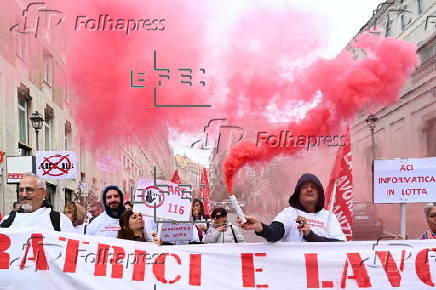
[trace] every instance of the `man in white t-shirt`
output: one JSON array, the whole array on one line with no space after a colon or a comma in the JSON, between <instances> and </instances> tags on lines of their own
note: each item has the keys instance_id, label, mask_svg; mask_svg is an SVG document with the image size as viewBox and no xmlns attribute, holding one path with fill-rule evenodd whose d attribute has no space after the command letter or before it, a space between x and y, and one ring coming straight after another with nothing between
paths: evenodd
<instances>
[{"instance_id":1,"label":"man in white t-shirt","mask_svg":"<svg viewBox=\"0 0 436 290\"><path fill-rule=\"evenodd\" d=\"M324 190L322 185L318 178L312 174L307 173L302 175L298 181L293 194L289 200L290 207L286 208L278 214L270 225L266 225L253 217L247 216L247 222L239 225L246 230L255 230L256 235L263 236L267 241L272 242L280 241L285 242L324 242L345 241L346 238L341 229L339 222L334 214L324 209Z\"/></svg>"},{"instance_id":2,"label":"man in white t-shirt","mask_svg":"<svg viewBox=\"0 0 436 290\"><path fill-rule=\"evenodd\" d=\"M99 215L88 224L86 230L86 235L116 237L120 228L119 222L119 218L125 210L125 208L122 203L123 199L123 194L121 190L116 186L107 186L103 192L102 199L105 211Z\"/></svg>"},{"instance_id":3,"label":"man in white t-shirt","mask_svg":"<svg viewBox=\"0 0 436 290\"><path fill-rule=\"evenodd\" d=\"M64 214L54 211L48 201L44 200L47 194L46 183L37 176L31 173L29 173L24 175L19 184L19 198L22 210L18 211L13 211L7 216L5 216L0 225L1 228L10 228L29 227L37 229L43 229L67 232L75 232L75 230L70 219Z\"/></svg>"}]
</instances>

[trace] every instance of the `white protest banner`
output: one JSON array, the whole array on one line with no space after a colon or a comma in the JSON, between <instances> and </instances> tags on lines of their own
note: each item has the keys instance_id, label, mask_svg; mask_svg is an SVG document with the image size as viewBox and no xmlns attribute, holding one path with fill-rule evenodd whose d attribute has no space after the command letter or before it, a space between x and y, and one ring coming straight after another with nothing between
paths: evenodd
<instances>
[{"instance_id":1,"label":"white protest banner","mask_svg":"<svg viewBox=\"0 0 436 290\"><path fill-rule=\"evenodd\" d=\"M32 173L33 171L33 156L6 156L6 167L7 179L7 183L19 183L19 181L23 178L23 174L28 173Z\"/></svg>"},{"instance_id":2,"label":"white protest banner","mask_svg":"<svg viewBox=\"0 0 436 290\"><path fill-rule=\"evenodd\" d=\"M156 185L153 179L146 179L142 178L138 179L137 186L132 201L135 205L135 210L149 216L154 216L154 208L156 208L156 218L178 221L189 221L191 216L191 196L192 194L189 188L164 180L156 180Z\"/></svg>"},{"instance_id":3,"label":"white protest banner","mask_svg":"<svg viewBox=\"0 0 436 290\"><path fill-rule=\"evenodd\" d=\"M40 177L46 179L77 179L77 158L75 152L69 151L36 151L36 174Z\"/></svg>"},{"instance_id":4,"label":"white protest banner","mask_svg":"<svg viewBox=\"0 0 436 290\"><path fill-rule=\"evenodd\" d=\"M160 238L162 241L169 242L173 243L179 241L192 241L193 237L193 224L191 223L162 223L162 226L160 234Z\"/></svg>"},{"instance_id":5,"label":"white protest banner","mask_svg":"<svg viewBox=\"0 0 436 290\"><path fill-rule=\"evenodd\" d=\"M374 160L374 203L402 203L425 202L436 202L436 157L428 158L391 159L378 160Z\"/></svg>"},{"instance_id":6,"label":"white protest banner","mask_svg":"<svg viewBox=\"0 0 436 290\"><path fill-rule=\"evenodd\" d=\"M28 228L20 229L0 229L0 289L161 289L206 289L210 290L267 288L275 290L290 289L323 289L327 288L340 289L434 289L436 281L436 248L433 240L419 240L363 242L307 243L210 244L205 245L159 246L152 243L136 242L111 238L50 231L38 231Z\"/></svg>"}]
</instances>

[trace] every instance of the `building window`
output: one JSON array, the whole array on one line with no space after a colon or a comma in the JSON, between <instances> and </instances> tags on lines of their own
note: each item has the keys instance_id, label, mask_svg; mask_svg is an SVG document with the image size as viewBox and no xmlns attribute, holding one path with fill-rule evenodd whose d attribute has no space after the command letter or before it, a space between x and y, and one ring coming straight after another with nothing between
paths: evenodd
<instances>
[{"instance_id":1,"label":"building window","mask_svg":"<svg viewBox=\"0 0 436 290\"><path fill-rule=\"evenodd\" d=\"M405 29L406 25L405 15L403 14L401 15L400 16L400 21L401 31L403 31Z\"/></svg>"},{"instance_id":2,"label":"building window","mask_svg":"<svg viewBox=\"0 0 436 290\"><path fill-rule=\"evenodd\" d=\"M436 40L433 41L427 44L419 50L419 53L421 60L422 65L423 63L431 58L435 55L436 55Z\"/></svg>"},{"instance_id":3,"label":"building window","mask_svg":"<svg viewBox=\"0 0 436 290\"><path fill-rule=\"evenodd\" d=\"M21 34L16 36L16 41L17 49L16 54L19 58L24 59L25 59L27 50L27 38L25 34Z\"/></svg>"},{"instance_id":4,"label":"building window","mask_svg":"<svg viewBox=\"0 0 436 290\"><path fill-rule=\"evenodd\" d=\"M421 14L422 14L423 10L422 0L416 0L417 4L417 9L418 15Z\"/></svg>"},{"instance_id":5,"label":"building window","mask_svg":"<svg viewBox=\"0 0 436 290\"><path fill-rule=\"evenodd\" d=\"M385 37L387 37L391 36L391 21L388 13L387 16L385 30Z\"/></svg>"},{"instance_id":6,"label":"building window","mask_svg":"<svg viewBox=\"0 0 436 290\"><path fill-rule=\"evenodd\" d=\"M47 86L51 88L53 83L53 57L46 51L44 51L43 60L43 81Z\"/></svg>"},{"instance_id":7,"label":"building window","mask_svg":"<svg viewBox=\"0 0 436 290\"><path fill-rule=\"evenodd\" d=\"M30 91L27 87L22 84L21 83L17 90L18 104L18 137L19 143L24 144L28 144L29 128L29 118L30 102L31 98L30 95Z\"/></svg>"},{"instance_id":8,"label":"building window","mask_svg":"<svg viewBox=\"0 0 436 290\"><path fill-rule=\"evenodd\" d=\"M435 147L436 141L436 118L434 118L429 121L425 127L425 134L427 138L427 156L431 157L435 157L436 155L436 145Z\"/></svg>"},{"instance_id":9,"label":"building window","mask_svg":"<svg viewBox=\"0 0 436 290\"><path fill-rule=\"evenodd\" d=\"M66 121L65 126L65 150L67 151L71 150L72 138L72 132L71 123L68 121Z\"/></svg>"},{"instance_id":10,"label":"building window","mask_svg":"<svg viewBox=\"0 0 436 290\"><path fill-rule=\"evenodd\" d=\"M44 126L45 144L45 149L46 151L50 151L50 138L51 138L50 134L51 120L49 119L45 119Z\"/></svg>"},{"instance_id":11,"label":"building window","mask_svg":"<svg viewBox=\"0 0 436 290\"><path fill-rule=\"evenodd\" d=\"M46 182L46 186L47 190L46 200L53 206L53 209L55 209L55 200L56 190L56 186Z\"/></svg>"},{"instance_id":12,"label":"building window","mask_svg":"<svg viewBox=\"0 0 436 290\"><path fill-rule=\"evenodd\" d=\"M254 176L254 172L252 167L246 167L246 176L249 177L250 177Z\"/></svg>"},{"instance_id":13,"label":"building window","mask_svg":"<svg viewBox=\"0 0 436 290\"><path fill-rule=\"evenodd\" d=\"M18 122L19 142L25 144L29 143L28 142L28 106L29 108L28 102L26 99L18 97Z\"/></svg>"},{"instance_id":14,"label":"building window","mask_svg":"<svg viewBox=\"0 0 436 290\"><path fill-rule=\"evenodd\" d=\"M52 143L54 131L53 129L54 113L54 109L47 105L46 106L44 110L44 128L43 126L44 132L44 141L45 149L46 151L50 151L53 145Z\"/></svg>"}]
</instances>

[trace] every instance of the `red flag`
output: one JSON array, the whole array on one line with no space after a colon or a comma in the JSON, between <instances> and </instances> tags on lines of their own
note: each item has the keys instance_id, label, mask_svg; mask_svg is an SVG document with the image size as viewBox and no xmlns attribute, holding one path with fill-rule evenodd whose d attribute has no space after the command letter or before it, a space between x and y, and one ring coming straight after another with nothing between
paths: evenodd
<instances>
[{"instance_id":1,"label":"red flag","mask_svg":"<svg viewBox=\"0 0 436 290\"><path fill-rule=\"evenodd\" d=\"M329 184L326 191L325 198L325 208L333 212L339 220L342 230L348 240L352 240L352 196L353 198L352 189L352 168L351 163L352 159L351 152L350 131L348 127L347 131L345 145L339 148L336 156L336 160L330 176ZM337 179L336 189L334 192L335 186L335 183Z\"/></svg>"},{"instance_id":2,"label":"red flag","mask_svg":"<svg viewBox=\"0 0 436 290\"><path fill-rule=\"evenodd\" d=\"M207 169L203 168L202 177L201 177L199 193L199 197L200 199L202 198L203 199L205 214L210 216L211 212L210 198L209 195L209 184L206 170Z\"/></svg>"},{"instance_id":3,"label":"red flag","mask_svg":"<svg viewBox=\"0 0 436 290\"><path fill-rule=\"evenodd\" d=\"M0 163L2 163L4 159L5 152L0 151Z\"/></svg>"},{"instance_id":4,"label":"red flag","mask_svg":"<svg viewBox=\"0 0 436 290\"><path fill-rule=\"evenodd\" d=\"M178 174L178 170L176 169L171 180L171 182L175 183L176 184L181 184L181 180Z\"/></svg>"}]
</instances>

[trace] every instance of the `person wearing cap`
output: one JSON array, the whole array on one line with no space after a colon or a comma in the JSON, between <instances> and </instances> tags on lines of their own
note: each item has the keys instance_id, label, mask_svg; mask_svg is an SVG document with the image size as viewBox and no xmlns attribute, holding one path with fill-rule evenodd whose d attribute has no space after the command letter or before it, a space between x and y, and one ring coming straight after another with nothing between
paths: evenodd
<instances>
[{"instance_id":1,"label":"person wearing cap","mask_svg":"<svg viewBox=\"0 0 436 290\"><path fill-rule=\"evenodd\" d=\"M341 229L339 222L334 214L324 209L324 189L319 179L314 174L306 173L301 176L296 185L293 195L290 196L289 201L290 208L288 207L278 214L270 225L265 224L251 216L246 216L247 222L243 224L239 223L242 228L246 230L255 230L256 235L264 237L267 241L272 242L280 241L285 242L328 242L345 241L346 238Z\"/></svg>"},{"instance_id":2,"label":"person wearing cap","mask_svg":"<svg viewBox=\"0 0 436 290\"><path fill-rule=\"evenodd\" d=\"M86 235L103 236L112 237L116 238L120 229L119 220L120 216L126 210L122 203L123 199L123 194L121 190L116 186L111 185L105 188L103 192L102 199L105 211L99 215L87 225L86 230Z\"/></svg>"},{"instance_id":3,"label":"person wearing cap","mask_svg":"<svg viewBox=\"0 0 436 290\"><path fill-rule=\"evenodd\" d=\"M213 222L207 231L204 239L204 243L240 243L245 241L244 237L236 226L234 226L227 221L227 211L223 208L216 208L212 211L211 215Z\"/></svg>"}]
</instances>

